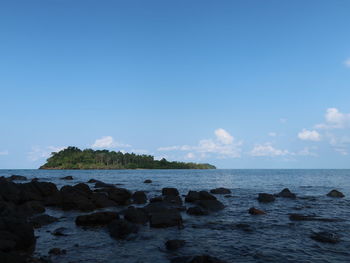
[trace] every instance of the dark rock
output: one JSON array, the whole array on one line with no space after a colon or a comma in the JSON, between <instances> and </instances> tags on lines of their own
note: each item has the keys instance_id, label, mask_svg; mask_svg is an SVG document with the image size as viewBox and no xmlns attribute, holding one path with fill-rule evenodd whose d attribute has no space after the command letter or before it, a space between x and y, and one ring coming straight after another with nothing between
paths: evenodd
<instances>
[{"instance_id":1,"label":"dark rock","mask_svg":"<svg viewBox=\"0 0 350 263\"><path fill-rule=\"evenodd\" d=\"M275 197L271 194L264 193L259 193L258 200L258 201L263 203L267 203L275 201Z\"/></svg>"},{"instance_id":2,"label":"dark rock","mask_svg":"<svg viewBox=\"0 0 350 263\"><path fill-rule=\"evenodd\" d=\"M2 200L15 203L13 204L18 204L21 200L21 191L18 185L12 182L8 182L6 179L2 178L0 178L0 195Z\"/></svg>"},{"instance_id":3,"label":"dark rock","mask_svg":"<svg viewBox=\"0 0 350 263\"><path fill-rule=\"evenodd\" d=\"M210 193L215 194L230 194L231 192L230 190L226 188L220 187L221 188L217 188L210 190Z\"/></svg>"},{"instance_id":4,"label":"dark rock","mask_svg":"<svg viewBox=\"0 0 350 263\"><path fill-rule=\"evenodd\" d=\"M334 189L335 190L331 190L327 195L327 196L332 197L341 198L345 197L345 195L339 191Z\"/></svg>"},{"instance_id":5,"label":"dark rock","mask_svg":"<svg viewBox=\"0 0 350 263\"><path fill-rule=\"evenodd\" d=\"M198 200L198 205L207 210L212 211L218 211L224 209L224 206L220 201L216 200L200 200L199 202Z\"/></svg>"},{"instance_id":6,"label":"dark rock","mask_svg":"<svg viewBox=\"0 0 350 263\"><path fill-rule=\"evenodd\" d=\"M183 204L182 200L180 196L169 195L165 195L163 198L163 202L165 202L171 205L181 206Z\"/></svg>"},{"instance_id":7,"label":"dark rock","mask_svg":"<svg viewBox=\"0 0 350 263\"><path fill-rule=\"evenodd\" d=\"M152 213L150 219L150 226L156 228L163 228L175 226L182 226L182 218L180 212L176 209L165 209L159 212Z\"/></svg>"},{"instance_id":8,"label":"dark rock","mask_svg":"<svg viewBox=\"0 0 350 263\"><path fill-rule=\"evenodd\" d=\"M32 223L34 228L39 228L45 225L47 225L58 221L58 218L48 215L41 215L34 217L30 219L31 224Z\"/></svg>"},{"instance_id":9,"label":"dark rock","mask_svg":"<svg viewBox=\"0 0 350 263\"><path fill-rule=\"evenodd\" d=\"M7 180L12 181L16 180L19 181L23 181L28 180L25 176L15 175L11 175L10 177L6 178Z\"/></svg>"},{"instance_id":10,"label":"dark rock","mask_svg":"<svg viewBox=\"0 0 350 263\"><path fill-rule=\"evenodd\" d=\"M165 245L168 250L176 250L184 246L185 244L185 240L181 240L175 239L174 240L170 240L166 241Z\"/></svg>"},{"instance_id":11,"label":"dark rock","mask_svg":"<svg viewBox=\"0 0 350 263\"><path fill-rule=\"evenodd\" d=\"M18 213L19 213L25 216L31 216L38 213L42 213L45 212L45 208L41 202L37 201L28 201L18 206L17 209Z\"/></svg>"},{"instance_id":12,"label":"dark rock","mask_svg":"<svg viewBox=\"0 0 350 263\"><path fill-rule=\"evenodd\" d=\"M252 207L248 210L249 214L254 215L262 215L267 213L263 211L255 208L253 207Z\"/></svg>"},{"instance_id":13,"label":"dark rock","mask_svg":"<svg viewBox=\"0 0 350 263\"><path fill-rule=\"evenodd\" d=\"M122 188L112 188L108 189L108 198L114 201L119 205L126 205L130 203L130 199L132 195L131 192L126 189Z\"/></svg>"},{"instance_id":14,"label":"dark rock","mask_svg":"<svg viewBox=\"0 0 350 263\"><path fill-rule=\"evenodd\" d=\"M201 200L216 200L217 198L209 193L210 192L204 191L189 191L185 198L185 201L188 202L195 202Z\"/></svg>"},{"instance_id":15,"label":"dark rock","mask_svg":"<svg viewBox=\"0 0 350 263\"><path fill-rule=\"evenodd\" d=\"M74 185L73 188L80 192L85 194L87 196L91 196L92 194L92 192L90 188L87 184L83 183L81 183Z\"/></svg>"},{"instance_id":16,"label":"dark rock","mask_svg":"<svg viewBox=\"0 0 350 263\"><path fill-rule=\"evenodd\" d=\"M147 201L147 197L144 191L137 191L133 193L132 198L133 202L136 204L145 204Z\"/></svg>"},{"instance_id":17,"label":"dark rock","mask_svg":"<svg viewBox=\"0 0 350 263\"><path fill-rule=\"evenodd\" d=\"M174 196L178 196L179 194L178 190L175 188L163 188L162 191L162 195L166 195L165 196L169 195Z\"/></svg>"},{"instance_id":18,"label":"dark rock","mask_svg":"<svg viewBox=\"0 0 350 263\"><path fill-rule=\"evenodd\" d=\"M4 252L0 251L0 262L3 263L27 263L27 260L25 255L22 255L17 252L13 251L8 252Z\"/></svg>"},{"instance_id":19,"label":"dark rock","mask_svg":"<svg viewBox=\"0 0 350 263\"><path fill-rule=\"evenodd\" d=\"M152 183L152 180L148 179L147 179L143 182L147 184Z\"/></svg>"},{"instance_id":20,"label":"dark rock","mask_svg":"<svg viewBox=\"0 0 350 263\"><path fill-rule=\"evenodd\" d=\"M119 219L120 220L115 220L111 222L108 226L108 231L109 229L110 236L116 239L123 239L127 238L130 234L137 233L138 231L138 226L125 220Z\"/></svg>"},{"instance_id":21,"label":"dark rock","mask_svg":"<svg viewBox=\"0 0 350 263\"><path fill-rule=\"evenodd\" d=\"M112 207L117 206L117 203L109 199L106 193L93 193L92 198L92 200L94 204L97 208L101 208Z\"/></svg>"},{"instance_id":22,"label":"dark rock","mask_svg":"<svg viewBox=\"0 0 350 263\"><path fill-rule=\"evenodd\" d=\"M320 242L327 243L331 243L333 244L341 242L339 236L333 233L328 232L324 231L321 232L313 233L310 237L315 240Z\"/></svg>"},{"instance_id":23,"label":"dark rock","mask_svg":"<svg viewBox=\"0 0 350 263\"><path fill-rule=\"evenodd\" d=\"M76 225L83 226L103 226L108 224L114 220L119 219L119 215L117 213L113 212L98 212L90 214L78 216L75 221Z\"/></svg>"},{"instance_id":24,"label":"dark rock","mask_svg":"<svg viewBox=\"0 0 350 263\"><path fill-rule=\"evenodd\" d=\"M52 233L52 235L57 236L66 236L69 235L65 233L67 230L67 228L63 227L62 227L55 229Z\"/></svg>"},{"instance_id":25,"label":"dark rock","mask_svg":"<svg viewBox=\"0 0 350 263\"><path fill-rule=\"evenodd\" d=\"M62 250L59 248L52 248L51 250L50 248L49 254L54 255L61 255L66 254L66 250L62 249Z\"/></svg>"},{"instance_id":26,"label":"dark rock","mask_svg":"<svg viewBox=\"0 0 350 263\"><path fill-rule=\"evenodd\" d=\"M149 221L149 217L145 210L141 208L138 208L130 207L124 211L124 219L133 223L142 224L144 224L148 222Z\"/></svg>"},{"instance_id":27,"label":"dark rock","mask_svg":"<svg viewBox=\"0 0 350 263\"><path fill-rule=\"evenodd\" d=\"M188 208L186 212L187 212L187 214L200 216L203 215L207 215L210 213L206 210L205 210L198 206L194 206L196 207L192 207Z\"/></svg>"},{"instance_id":28,"label":"dark rock","mask_svg":"<svg viewBox=\"0 0 350 263\"><path fill-rule=\"evenodd\" d=\"M64 176L66 177L62 177L59 179L64 180L73 180L73 177L71 176Z\"/></svg>"},{"instance_id":29,"label":"dark rock","mask_svg":"<svg viewBox=\"0 0 350 263\"><path fill-rule=\"evenodd\" d=\"M289 190L288 188L284 188L281 192L277 194L278 197L291 198L293 199L296 198L296 195Z\"/></svg>"},{"instance_id":30,"label":"dark rock","mask_svg":"<svg viewBox=\"0 0 350 263\"><path fill-rule=\"evenodd\" d=\"M163 196L157 196L155 197L154 197L150 199L150 203L161 202L163 201Z\"/></svg>"},{"instance_id":31,"label":"dark rock","mask_svg":"<svg viewBox=\"0 0 350 263\"><path fill-rule=\"evenodd\" d=\"M217 200L217 198L209 193L210 192L204 191L199 191L199 200Z\"/></svg>"},{"instance_id":32,"label":"dark rock","mask_svg":"<svg viewBox=\"0 0 350 263\"><path fill-rule=\"evenodd\" d=\"M72 210L91 211L95 209L96 207L92 200L92 192L86 190L89 190L84 186L83 185L85 184L80 184L73 187L68 185L61 188L60 192L61 196L61 205L62 209L67 210Z\"/></svg>"}]
</instances>

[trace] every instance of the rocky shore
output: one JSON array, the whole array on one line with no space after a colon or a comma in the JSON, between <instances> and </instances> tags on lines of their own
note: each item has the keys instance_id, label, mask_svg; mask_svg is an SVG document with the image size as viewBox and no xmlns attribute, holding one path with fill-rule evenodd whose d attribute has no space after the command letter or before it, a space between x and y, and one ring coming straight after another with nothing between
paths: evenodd
<instances>
[{"instance_id":1,"label":"rocky shore","mask_svg":"<svg viewBox=\"0 0 350 263\"><path fill-rule=\"evenodd\" d=\"M36 243L35 229L61 220L45 213L46 209L52 208L67 211L80 211L81 215L76 216L75 225L89 231L89 229L100 229L107 232L111 239L127 241L130 236L137 235L141 228L151 228L155 229L168 228L176 228L180 230L187 226L182 217L185 215L202 218L225 209L225 204L216 197L232 198L231 190L223 187L212 189L208 191L189 191L182 196L176 188L165 187L161 188L160 195L150 197L146 191L131 191L113 184L107 184L98 180L90 179L85 183L64 186L59 189L54 183L42 182L38 179L28 180L23 176L14 175L10 177L0 177L0 263L51 262L51 256L69 255L70 251L56 247L49 248L49 255L33 256ZM226 261L211 255L204 254L194 255L174 256L169 259L174 263L217 263ZM275 202L278 198L294 200L299 197L286 188L276 194L264 193L257 193L256 198L258 202L263 204ZM336 222L342 219L334 218L326 218L315 215L291 213L285 215L291 222L298 221ZM335 233L324 231L309 234L310 240L333 244L341 242L341 238ZM164 252L181 250L189 240L171 239L164 242ZM246 207L246 213L251 216L263 217L269 212L255 207ZM343 194L335 189L326 194L328 198L344 198ZM66 236L65 229L61 228L54 230L52 235L63 238ZM61 180L73 180L71 176L61 178ZM249 226L236 226L249 231ZM118 207L119 211L108 211L108 209ZM151 184L153 180L147 180L143 183Z\"/></svg>"}]
</instances>

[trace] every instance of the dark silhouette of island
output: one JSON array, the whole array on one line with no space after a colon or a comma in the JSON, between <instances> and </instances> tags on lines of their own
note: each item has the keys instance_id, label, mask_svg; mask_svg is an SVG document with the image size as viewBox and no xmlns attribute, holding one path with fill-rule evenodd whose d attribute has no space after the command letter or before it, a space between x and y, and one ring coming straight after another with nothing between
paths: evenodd
<instances>
[{"instance_id":1,"label":"dark silhouette of island","mask_svg":"<svg viewBox=\"0 0 350 263\"><path fill-rule=\"evenodd\" d=\"M76 147L71 146L58 152L53 152L51 157L47 159L47 162L38 169L216 169L215 166L205 163L200 163L168 161L164 158L160 160L155 160L153 156L149 155L139 155L132 153L127 153L105 150L98 150L86 149L82 150Z\"/></svg>"}]
</instances>

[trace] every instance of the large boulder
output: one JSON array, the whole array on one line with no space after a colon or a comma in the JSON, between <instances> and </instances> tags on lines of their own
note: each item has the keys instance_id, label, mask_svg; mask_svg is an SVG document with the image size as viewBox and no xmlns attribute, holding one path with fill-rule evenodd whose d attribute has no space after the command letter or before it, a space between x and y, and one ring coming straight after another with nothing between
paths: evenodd
<instances>
[{"instance_id":1,"label":"large boulder","mask_svg":"<svg viewBox=\"0 0 350 263\"><path fill-rule=\"evenodd\" d=\"M77 217L75 221L76 225L83 226L103 226L108 224L114 220L119 219L119 215L117 213L113 212L97 212L95 213L94 213L86 215L81 215Z\"/></svg>"},{"instance_id":2,"label":"large boulder","mask_svg":"<svg viewBox=\"0 0 350 263\"><path fill-rule=\"evenodd\" d=\"M189 191L185 198L185 201L188 202L195 202L201 200L216 200L217 198L208 192L206 191Z\"/></svg>"},{"instance_id":3,"label":"large boulder","mask_svg":"<svg viewBox=\"0 0 350 263\"><path fill-rule=\"evenodd\" d=\"M288 189L289 188L284 188L281 192L277 194L278 197L289 198L295 199L296 197L297 196Z\"/></svg>"},{"instance_id":4,"label":"large boulder","mask_svg":"<svg viewBox=\"0 0 350 263\"><path fill-rule=\"evenodd\" d=\"M133 193L132 198L133 202L136 204L145 204L147 201L147 197L144 191L137 191Z\"/></svg>"},{"instance_id":5,"label":"large boulder","mask_svg":"<svg viewBox=\"0 0 350 263\"><path fill-rule=\"evenodd\" d=\"M182 226L182 218L180 212L176 209L164 209L164 210L157 212L151 214L150 221L150 226L156 228L163 228L177 226Z\"/></svg>"},{"instance_id":6,"label":"large boulder","mask_svg":"<svg viewBox=\"0 0 350 263\"><path fill-rule=\"evenodd\" d=\"M61 196L61 205L62 209L67 210L72 210L91 211L95 209L96 207L92 200L92 193L88 191L86 187L82 185L86 184L78 184L80 185L73 186L69 186L67 185L61 188L60 192Z\"/></svg>"},{"instance_id":7,"label":"large boulder","mask_svg":"<svg viewBox=\"0 0 350 263\"><path fill-rule=\"evenodd\" d=\"M117 206L117 203L112 200L109 199L106 193L100 192L101 193L97 192L98 193L93 193L92 198L92 200L94 204L97 208L101 208L112 207Z\"/></svg>"},{"instance_id":8,"label":"large boulder","mask_svg":"<svg viewBox=\"0 0 350 263\"><path fill-rule=\"evenodd\" d=\"M4 178L0 178L0 195L2 200L15 203L16 204L18 204L21 200L21 191L17 184L13 183L14 182L9 182L5 179Z\"/></svg>"},{"instance_id":9,"label":"large boulder","mask_svg":"<svg viewBox=\"0 0 350 263\"><path fill-rule=\"evenodd\" d=\"M179 194L178 190L175 188L163 188L162 191L162 195L165 195L178 196Z\"/></svg>"},{"instance_id":10,"label":"large boulder","mask_svg":"<svg viewBox=\"0 0 350 263\"><path fill-rule=\"evenodd\" d=\"M42 202L36 201L29 201L17 206L17 212L22 215L25 216L32 216L32 215L45 212L45 208Z\"/></svg>"},{"instance_id":11,"label":"large boulder","mask_svg":"<svg viewBox=\"0 0 350 263\"><path fill-rule=\"evenodd\" d=\"M259 193L258 197L258 201L263 203L267 203L275 201L275 197L271 194L263 193Z\"/></svg>"},{"instance_id":12,"label":"large boulder","mask_svg":"<svg viewBox=\"0 0 350 263\"><path fill-rule=\"evenodd\" d=\"M10 177L6 178L8 181L16 181L14 180L19 181L24 181L28 180L25 176L17 175L11 175Z\"/></svg>"},{"instance_id":13,"label":"large boulder","mask_svg":"<svg viewBox=\"0 0 350 263\"><path fill-rule=\"evenodd\" d=\"M230 194L231 192L229 189L222 187L218 188L212 189L211 188L210 193L215 194Z\"/></svg>"},{"instance_id":14,"label":"large boulder","mask_svg":"<svg viewBox=\"0 0 350 263\"><path fill-rule=\"evenodd\" d=\"M95 184L95 188L115 188L116 186L112 184L108 184L101 181L97 181Z\"/></svg>"},{"instance_id":15,"label":"large boulder","mask_svg":"<svg viewBox=\"0 0 350 263\"><path fill-rule=\"evenodd\" d=\"M119 205L126 205L130 203L130 199L132 196L131 192L128 190L124 188L109 188L111 189L107 189L107 191L109 199L113 200L114 201Z\"/></svg>"},{"instance_id":16,"label":"large boulder","mask_svg":"<svg viewBox=\"0 0 350 263\"><path fill-rule=\"evenodd\" d=\"M331 197L342 198L346 196L341 192L335 189L333 190L331 190L327 195L327 196Z\"/></svg>"},{"instance_id":17,"label":"large boulder","mask_svg":"<svg viewBox=\"0 0 350 263\"><path fill-rule=\"evenodd\" d=\"M144 209L140 208L130 207L124 211L124 219L125 219L130 222L138 224L144 224L148 222L149 221L149 217L147 213Z\"/></svg>"},{"instance_id":18,"label":"large boulder","mask_svg":"<svg viewBox=\"0 0 350 263\"><path fill-rule=\"evenodd\" d=\"M206 210L205 210L202 208L198 206L194 206L196 207L191 207L186 210L187 214L192 215L200 216L204 215L208 215L210 213Z\"/></svg>"},{"instance_id":19,"label":"large boulder","mask_svg":"<svg viewBox=\"0 0 350 263\"><path fill-rule=\"evenodd\" d=\"M138 227L137 225L122 219L118 219L120 220L115 220L111 222L108 226L108 228L110 236L116 239L126 239L130 234L137 233L138 231Z\"/></svg>"},{"instance_id":20,"label":"large boulder","mask_svg":"<svg viewBox=\"0 0 350 263\"><path fill-rule=\"evenodd\" d=\"M220 201L216 200L200 200L199 202L198 200L198 205L205 209L209 211L213 211L214 212L219 211L225 208L224 207L224 206Z\"/></svg>"}]
</instances>

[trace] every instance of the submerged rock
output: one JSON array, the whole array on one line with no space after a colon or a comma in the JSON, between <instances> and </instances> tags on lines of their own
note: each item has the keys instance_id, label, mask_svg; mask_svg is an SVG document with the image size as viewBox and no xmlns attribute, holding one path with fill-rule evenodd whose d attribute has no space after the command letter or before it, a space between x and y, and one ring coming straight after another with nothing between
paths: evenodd
<instances>
[{"instance_id":1,"label":"submerged rock","mask_svg":"<svg viewBox=\"0 0 350 263\"><path fill-rule=\"evenodd\" d=\"M110 236L116 239L123 239L127 238L130 234L137 233L138 231L138 226L125 220L121 219L117 220L115 220L111 222L108 226L108 228Z\"/></svg>"},{"instance_id":2,"label":"submerged rock","mask_svg":"<svg viewBox=\"0 0 350 263\"><path fill-rule=\"evenodd\" d=\"M289 217L291 221L314 221L331 222L337 222L344 221L340 219L324 218L313 215L308 215L296 214L292 213L294 214L290 214Z\"/></svg>"},{"instance_id":3,"label":"submerged rock","mask_svg":"<svg viewBox=\"0 0 350 263\"><path fill-rule=\"evenodd\" d=\"M296 198L296 195L289 190L288 188L284 188L281 192L277 194L278 197L291 198L293 199Z\"/></svg>"},{"instance_id":4,"label":"submerged rock","mask_svg":"<svg viewBox=\"0 0 350 263\"><path fill-rule=\"evenodd\" d=\"M263 203L267 203L275 201L275 197L271 194L263 193L259 193L258 197L258 201Z\"/></svg>"},{"instance_id":5,"label":"submerged rock","mask_svg":"<svg viewBox=\"0 0 350 263\"><path fill-rule=\"evenodd\" d=\"M336 234L324 231L321 232L313 233L310 237L315 240L320 242L327 243L333 243L333 244L341 242L340 241L340 239L338 235Z\"/></svg>"},{"instance_id":6,"label":"submerged rock","mask_svg":"<svg viewBox=\"0 0 350 263\"><path fill-rule=\"evenodd\" d=\"M66 229L68 228L62 227L55 229L51 234L55 236L66 236L69 234L64 233L68 230Z\"/></svg>"},{"instance_id":7,"label":"submerged rock","mask_svg":"<svg viewBox=\"0 0 350 263\"><path fill-rule=\"evenodd\" d=\"M152 183L152 180L148 179L147 179L143 182L147 184Z\"/></svg>"},{"instance_id":8,"label":"submerged rock","mask_svg":"<svg viewBox=\"0 0 350 263\"><path fill-rule=\"evenodd\" d=\"M262 215L267 213L263 211L255 208L253 207L252 207L248 210L249 214L254 215Z\"/></svg>"},{"instance_id":9,"label":"submerged rock","mask_svg":"<svg viewBox=\"0 0 350 263\"><path fill-rule=\"evenodd\" d=\"M101 181L94 179L89 179L91 180L87 181L87 183L94 183L101 182Z\"/></svg>"},{"instance_id":10,"label":"submerged rock","mask_svg":"<svg viewBox=\"0 0 350 263\"><path fill-rule=\"evenodd\" d=\"M165 245L168 250L176 250L184 246L185 244L185 240L181 240L175 239L174 240L170 240L166 241Z\"/></svg>"},{"instance_id":11,"label":"submerged rock","mask_svg":"<svg viewBox=\"0 0 350 263\"><path fill-rule=\"evenodd\" d=\"M341 192L335 189L331 190L327 195L327 196L331 197L342 198L346 196Z\"/></svg>"},{"instance_id":12,"label":"submerged rock","mask_svg":"<svg viewBox=\"0 0 350 263\"><path fill-rule=\"evenodd\" d=\"M64 176L66 177L62 177L59 179L64 180L73 180L73 177L71 176Z\"/></svg>"},{"instance_id":13,"label":"submerged rock","mask_svg":"<svg viewBox=\"0 0 350 263\"><path fill-rule=\"evenodd\" d=\"M58 248L52 248L51 250L50 248L49 254L54 255L61 255L66 254L66 250Z\"/></svg>"},{"instance_id":14,"label":"submerged rock","mask_svg":"<svg viewBox=\"0 0 350 263\"><path fill-rule=\"evenodd\" d=\"M114 220L119 219L119 215L117 213L113 212L98 212L90 214L78 216L75 221L76 225L83 226L103 226L108 224Z\"/></svg>"},{"instance_id":15,"label":"submerged rock","mask_svg":"<svg viewBox=\"0 0 350 263\"><path fill-rule=\"evenodd\" d=\"M207 255L199 255L197 256L191 256L177 257L172 259L171 262L172 263L226 263L226 262L219 259L218 258Z\"/></svg>"},{"instance_id":16,"label":"submerged rock","mask_svg":"<svg viewBox=\"0 0 350 263\"><path fill-rule=\"evenodd\" d=\"M219 188L212 189L211 188L210 193L215 194L230 194L231 192L230 190L226 188L221 187Z\"/></svg>"}]
</instances>

